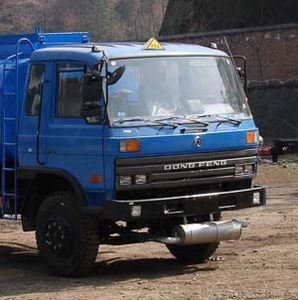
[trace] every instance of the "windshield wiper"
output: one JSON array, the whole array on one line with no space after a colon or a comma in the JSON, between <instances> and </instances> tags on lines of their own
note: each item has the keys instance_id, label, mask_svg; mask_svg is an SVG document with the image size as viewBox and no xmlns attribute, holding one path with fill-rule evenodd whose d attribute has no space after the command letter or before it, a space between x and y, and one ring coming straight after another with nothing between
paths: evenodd
<instances>
[{"instance_id":1,"label":"windshield wiper","mask_svg":"<svg viewBox=\"0 0 298 300\"><path fill-rule=\"evenodd\" d=\"M187 117L186 116L185 120L188 120L194 123L203 125L204 126L208 126L209 124L210 123L200 120L191 118Z\"/></svg>"},{"instance_id":2,"label":"windshield wiper","mask_svg":"<svg viewBox=\"0 0 298 300\"><path fill-rule=\"evenodd\" d=\"M139 118L132 118L130 119L121 119L113 122L113 124L117 123L122 124L128 122L139 122L150 123L159 125L163 126L167 126L175 128L178 126L176 124L166 123L167 122L162 122L162 120L147 119Z\"/></svg>"},{"instance_id":3,"label":"windshield wiper","mask_svg":"<svg viewBox=\"0 0 298 300\"><path fill-rule=\"evenodd\" d=\"M224 116L219 116L219 118L222 118L226 121L228 121L237 125L240 125L242 122L242 120L237 119ZM222 123L222 120L221 121Z\"/></svg>"},{"instance_id":4,"label":"windshield wiper","mask_svg":"<svg viewBox=\"0 0 298 300\"><path fill-rule=\"evenodd\" d=\"M117 123L122 124L128 122L134 122L141 121L139 122L144 121L145 121L144 119L140 118L133 118L129 119L120 119L113 122L113 124Z\"/></svg>"},{"instance_id":5,"label":"windshield wiper","mask_svg":"<svg viewBox=\"0 0 298 300\"><path fill-rule=\"evenodd\" d=\"M189 117L177 116L169 116L171 117L167 117L156 119L147 119L139 118L121 119L114 121L113 124L123 124L129 122L141 122L155 124L160 125L166 127L166 126L174 128L178 128L178 125L193 124L198 124L205 127L209 125L209 122L207 122L193 118Z\"/></svg>"},{"instance_id":6,"label":"windshield wiper","mask_svg":"<svg viewBox=\"0 0 298 300\"><path fill-rule=\"evenodd\" d=\"M218 122L220 123L229 122L236 125L240 125L242 122L242 120L237 119L229 117L218 115L198 115L195 117L202 118L209 118L210 120L210 122Z\"/></svg>"},{"instance_id":7,"label":"windshield wiper","mask_svg":"<svg viewBox=\"0 0 298 300\"><path fill-rule=\"evenodd\" d=\"M169 121L177 119L189 121L191 122L180 122L182 121L175 122L176 125L191 124L196 123L194 124L199 124L204 126L208 126L209 123L201 120L194 119L189 117L177 116L170 116L172 117L168 117L157 119L154 120L159 122L168 121Z\"/></svg>"}]
</instances>

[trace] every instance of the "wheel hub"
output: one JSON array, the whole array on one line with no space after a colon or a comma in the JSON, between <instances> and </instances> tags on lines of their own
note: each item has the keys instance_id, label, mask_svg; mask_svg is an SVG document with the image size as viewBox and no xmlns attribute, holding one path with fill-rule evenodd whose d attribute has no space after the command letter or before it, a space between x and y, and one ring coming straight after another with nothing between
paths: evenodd
<instances>
[{"instance_id":1,"label":"wheel hub","mask_svg":"<svg viewBox=\"0 0 298 300\"><path fill-rule=\"evenodd\" d=\"M52 251L56 254L65 256L71 253L72 243L73 237L70 228L71 228L69 223L66 220L62 219L51 219L46 223L45 230L45 242Z\"/></svg>"}]
</instances>

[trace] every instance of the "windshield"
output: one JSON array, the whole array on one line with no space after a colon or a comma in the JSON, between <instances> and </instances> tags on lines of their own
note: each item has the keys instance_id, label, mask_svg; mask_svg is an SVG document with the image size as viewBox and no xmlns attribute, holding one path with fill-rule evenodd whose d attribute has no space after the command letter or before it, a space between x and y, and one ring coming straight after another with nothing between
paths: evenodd
<instances>
[{"instance_id":1,"label":"windshield","mask_svg":"<svg viewBox=\"0 0 298 300\"><path fill-rule=\"evenodd\" d=\"M111 62L110 71L112 72L120 66L125 66L125 70L120 80L114 84L109 86L109 101L108 110L110 121L113 126L120 126L124 121L130 122L146 120L156 120L169 117L199 117L219 115L241 119L250 117L250 112L243 89L240 84L235 72L234 67L230 59L225 57L156 57L154 58L145 58L121 60Z\"/></svg>"}]
</instances>

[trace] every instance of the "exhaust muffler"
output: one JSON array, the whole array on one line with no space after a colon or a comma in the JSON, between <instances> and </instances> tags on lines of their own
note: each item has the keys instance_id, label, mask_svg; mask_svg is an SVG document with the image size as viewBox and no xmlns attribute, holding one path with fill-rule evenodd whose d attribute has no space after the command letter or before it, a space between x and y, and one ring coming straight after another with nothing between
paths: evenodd
<instances>
[{"instance_id":1,"label":"exhaust muffler","mask_svg":"<svg viewBox=\"0 0 298 300\"><path fill-rule=\"evenodd\" d=\"M202 223L194 224L190 224L178 225L173 228L173 237L158 237L154 240L166 244L189 245L202 244L219 242L225 240L235 240L240 238L242 231L242 227L246 227L247 225L237 220L231 220L229 221L223 221Z\"/></svg>"}]
</instances>

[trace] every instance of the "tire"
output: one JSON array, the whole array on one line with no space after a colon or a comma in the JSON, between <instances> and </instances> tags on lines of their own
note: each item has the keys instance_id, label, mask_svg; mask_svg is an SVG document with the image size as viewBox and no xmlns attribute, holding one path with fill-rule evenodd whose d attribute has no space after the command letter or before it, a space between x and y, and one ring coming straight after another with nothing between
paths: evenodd
<instances>
[{"instance_id":1,"label":"tire","mask_svg":"<svg viewBox=\"0 0 298 300\"><path fill-rule=\"evenodd\" d=\"M36 220L36 236L37 244L41 257L55 275L76 277L88 274L93 270L95 260L97 256L99 243L97 222L94 216L83 216L79 208L75 203L75 196L72 192L66 191L63 191L51 194L46 197L39 208Z\"/></svg>"},{"instance_id":2,"label":"tire","mask_svg":"<svg viewBox=\"0 0 298 300\"><path fill-rule=\"evenodd\" d=\"M216 243L201 244L185 246L173 245L168 244L166 246L172 255L178 259L178 261L184 264L198 264L206 262L206 260L214 254L218 247L220 243L216 241ZM217 221L221 220L221 213L215 213L217 214L213 214L213 221ZM208 215L207 218L203 221L205 222L210 220Z\"/></svg>"},{"instance_id":3,"label":"tire","mask_svg":"<svg viewBox=\"0 0 298 300\"><path fill-rule=\"evenodd\" d=\"M166 245L171 254L177 258L179 262L183 263L184 264L198 264L203 263L215 252L219 245L219 243L210 243L208 244L203 244L186 246L170 245Z\"/></svg>"}]
</instances>

